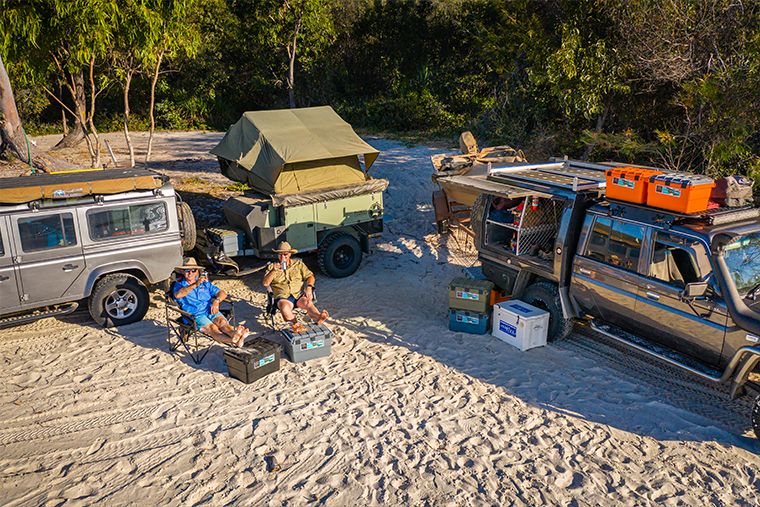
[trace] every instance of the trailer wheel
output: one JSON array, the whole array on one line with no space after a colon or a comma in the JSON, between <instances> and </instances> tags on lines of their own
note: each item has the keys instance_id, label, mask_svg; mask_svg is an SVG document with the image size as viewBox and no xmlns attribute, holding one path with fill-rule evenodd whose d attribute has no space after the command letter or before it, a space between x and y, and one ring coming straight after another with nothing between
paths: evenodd
<instances>
[{"instance_id":1,"label":"trailer wheel","mask_svg":"<svg viewBox=\"0 0 760 507\"><path fill-rule=\"evenodd\" d=\"M119 273L107 275L102 278L96 283L88 302L88 309L93 319L100 325L104 327L110 327L130 324L141 320L147 312L149 304L149 293L142 281L131 275Z\"/></svg>"},{"instance_id":2,"label":"trailer wheel","mask_svg":"<svg viewBox=\"0 0 760 507\"><path fill-rule=\"evenodd\" d=\"M547 341L553 341L562 339L569 335L573 328L573 321L564 317L562 310L557 287L549 282L538 282L528 286L520 299L529 304L547 311L549 314L549 328L547 334Z\"/></svg>"},{"instance_id":3,"label":"trailer wheel","mask_svg":"<svg viewBox=\"0 0 760 507\"><path fill-rule=\"evenodd\" d=\"M760 441L760 395L755 398L755 404L754 402L751 418L752 427L756 438Z\"/></svg>"},{"instance_id":4,"label":"trailer wheel","mask_svg":"<svg viewBox=\"0 0 760 507\"><path fill-rule=\"evenodd\" d=\"M186 202L179 202L177 206L178 214L182 236L182 247L184 252L192 250L196 244L196 226L192 210Z\"/></svg>"},{"instance_id":5,"label":"trailer wheel","mask_svg":"<svg viewBox=\"0 0 760 507\"><path fill-rule=\"evenodd\" d=\"M347 277L355 272L361 263L362 253L358 240L351 235L346 233L334 233L324 239L318 250L318 262L321 271L330 277L337 278Z\"/></svg>"}]
</instances>

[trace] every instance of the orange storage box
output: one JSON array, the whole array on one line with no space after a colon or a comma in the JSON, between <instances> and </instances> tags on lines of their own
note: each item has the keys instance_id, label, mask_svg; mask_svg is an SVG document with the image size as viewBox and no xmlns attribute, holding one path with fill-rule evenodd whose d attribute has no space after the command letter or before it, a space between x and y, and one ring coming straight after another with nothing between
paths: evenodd
<instances>
[{"instance_id":1,"label":"orange storage box","mask_svg":"<svg viewBox=\"0 0 760 507\"><path fill-rule=\"evenodd\" d=\"M606 171L606 194L607 198L640 204L645 204L647 200L647 190L650 176L662 174L659 170L630 167L613 168Z\"/></svg>"},{"instance_id":2,"label":"orange storage box","mask_svg":"<svg viewBox=\"0 0 760 507\"><path fill-rule=\"evenodd\" d=\"M668 173L649 177L647 197L647 205L686 214L703 212L707 210L709 198L712 190L715 186L714 180L709 177L687 173Z\"/></svg>"}]
</instances>

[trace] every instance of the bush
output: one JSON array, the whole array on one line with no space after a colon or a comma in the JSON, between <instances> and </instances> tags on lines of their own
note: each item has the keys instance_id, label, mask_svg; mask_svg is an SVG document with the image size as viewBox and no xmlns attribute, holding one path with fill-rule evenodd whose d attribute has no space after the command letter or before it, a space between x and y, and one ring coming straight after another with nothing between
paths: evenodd
<instances>
[{"instance_id":1,"label":"bush","mask_svg":"<svg viewBox=\"0 0 760 507\"><path fill-rule=\"evenodd\" d=\"M397 131L419 131L439 133L461 129L464 122L464 117L449 112L441 102L427 90L408 92L398 97L382 97L376 98L356 107L350 107L349 115L353 116L360 125L377 129Z\"/></svg>"}]
</instances>

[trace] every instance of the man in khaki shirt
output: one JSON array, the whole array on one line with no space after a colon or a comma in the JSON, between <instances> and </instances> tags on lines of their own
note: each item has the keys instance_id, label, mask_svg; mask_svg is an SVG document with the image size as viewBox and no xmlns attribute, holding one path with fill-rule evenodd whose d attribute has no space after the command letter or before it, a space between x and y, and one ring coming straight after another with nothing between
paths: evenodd
<instances>
[{"instance_id":1,"label":"man in khaki shirt","mask_svg":"<svg viewBox=\"0 0 760 507\"><path fill-rule=\"evenodd\" d=\"M330 315L326 310L319 311L313 301L313 294L315 279L313 274L300 259L292 258L292 254L296 252L287 241L282 241L274 251L278 256L278 262L269 264L262 285L271 287L276 304L285 320L293 326L297 326L296 318L293 312L294 307L304 309L312 320L319 324L323 323Z\"/></svg>"}]
</instances>

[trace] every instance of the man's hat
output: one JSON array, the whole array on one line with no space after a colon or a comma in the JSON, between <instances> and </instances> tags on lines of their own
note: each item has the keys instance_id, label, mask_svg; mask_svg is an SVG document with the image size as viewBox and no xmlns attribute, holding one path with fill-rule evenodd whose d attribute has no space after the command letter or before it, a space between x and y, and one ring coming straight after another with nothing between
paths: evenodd
<instances>
[{"instance_id":1,"label":"man's hat","mask_svg":"<svg viewBox=\"0 0 760 507\"><path fill-rule=\"evenodd\" d=\"M174 269L181 270L187 270L200 269L201 267L202 266L198 265L195 259L191 257L190 257L183 259L183 264L182 266L178 266Z\"/></svg>"},{"instance_id":2,"label":"man's hat","mask_svg":"<svg viewBox=\"0 0 760 507\"><path fill-rule=\"evenodd\" d=\"M290 244L286 241L281 241L283 242L279 243L278 248L273 250L274 253L289 253L294 254L292 253L297 253L297 250L293 249Z\"/></svg>"}]
</instances>

